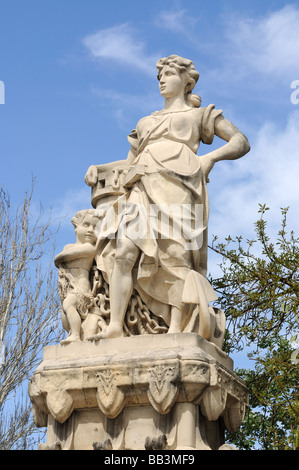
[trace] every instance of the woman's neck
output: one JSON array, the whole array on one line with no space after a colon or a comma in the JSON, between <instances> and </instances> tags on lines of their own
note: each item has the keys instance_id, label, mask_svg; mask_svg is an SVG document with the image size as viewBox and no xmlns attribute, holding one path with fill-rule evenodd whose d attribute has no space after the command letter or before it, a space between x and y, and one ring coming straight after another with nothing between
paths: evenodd
<instances>
[{"instance_id":1,"label":"woman's neck","mask_svg":"<svg viewBox=\"0 0 299 470\"><path fill-rule=\"evenodd\" d=\"M189 109L189 107L186 103L184 97L180 96L174 96L176 97L166 98L165 97L165 102L164 111L168 111L169 112L174 111L178 111L182 110Z\"/></svg>"}]
</instances>

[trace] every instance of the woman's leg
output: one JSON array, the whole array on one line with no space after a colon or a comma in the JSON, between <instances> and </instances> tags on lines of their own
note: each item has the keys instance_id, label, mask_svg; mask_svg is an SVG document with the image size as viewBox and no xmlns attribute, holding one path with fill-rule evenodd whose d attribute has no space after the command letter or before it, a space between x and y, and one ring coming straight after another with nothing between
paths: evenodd
<instances>
[{"instance_id":1,"label":"woman's leg","mask_svg":"<svg viewBox=\"0 0 299 470\"><path fill-rule=\"evenodd\" d=\"M126 238L117 241L115 261L109 284L110 304L110 323L104 331L98 334L91 336L87 339L94 340L105 338L119 337L123 335L123 324L125 315L130 298L132 294L133 288L132 270L139 255L139 248L130 240Z\"/></svg>"},{"instance_id":2,"label":"woman's leg","mask_svg":"<svg viewBox=\"0 0 299 470\"><path fill-rule=\"evenodd\" d=\"M169 328L168 333L180 333L181 331L181 327L182 313L177 307L173 306L172 305L171 312L171 316Z\"/></svg>"}]
</instances>

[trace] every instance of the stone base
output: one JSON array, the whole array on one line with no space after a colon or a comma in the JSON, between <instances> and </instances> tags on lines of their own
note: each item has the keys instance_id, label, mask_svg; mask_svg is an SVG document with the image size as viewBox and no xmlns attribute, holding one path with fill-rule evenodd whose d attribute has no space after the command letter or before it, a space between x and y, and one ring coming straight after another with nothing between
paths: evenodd
<instances>
[{"instance_id":1,"label":"stone base","mask_svg":"<svg viewBox=\"0 0 299 470\"><path fill-rule=\"evenodd\" d=\"M149 405L140 407L134 406L126 407L115 419L108 419L98 408L75 410L70 417L62 424L49 415L48 422L47 445L38 447L47 449L55 447L64 450L143 450L147 449L154 450L206 450L217 449L224 443L223 430L224 426L221 420L209 423L200 411L199 407L191 403L176 403L167 415L161 415Z\"/></svg>"},{"instance_id":2,"label":"stone base","mask_svg":"<svg viewBox=\"0 0 299 470\"><path fill-rule=\"evenodd\" d=\"M66 450L112 449L118 450L161 449L177 450L182 449L219 449L224 443L224 429L235 432L242 422L248 400L248 393L243 381L234 374L232 360L216 346L194 333L148 335L104 340L94 343L86 341L64 345L47 346L44 350L44 359L33 375L29 389L36 426L48 426L47 443L39 448L60 448Z\"/></svg>"}]
</instances>

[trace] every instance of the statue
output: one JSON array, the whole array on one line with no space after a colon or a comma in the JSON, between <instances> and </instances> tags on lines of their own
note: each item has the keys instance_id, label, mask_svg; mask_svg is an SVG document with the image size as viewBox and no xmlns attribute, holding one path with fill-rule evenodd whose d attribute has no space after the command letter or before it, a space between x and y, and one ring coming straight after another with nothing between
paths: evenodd
<instances>
[{"instance_id":1,"label":"statue","mask_svg":"<svg viewBox=\"0 0 299 470\"><path fill-rule=\"evenodd\" d=\"M217 161L238 159L248 152L250 148L247 138L212 105L201 107L201 98L192 91L199 77L193 62L175 55L157 61L160 94L165 98L165 105L163 109L141 119L128 138L131 147L126 159L101 165L92 165L86 173L85 180L92 189L92 203L100 222L95 229L98 239L97 248L93 252L95 263L94 269L109 288L109 319L98 323L98 331L85 337L90 341L123 336L126 316L132 295L138 295L150 316L161 320L162 326L158 332L174 333L196 331L205 339L212 340L217 329L224 333L224 313L210 306L209 302L216 300L217 296L206 279L207 267L207 233L209 209L207 187L210 172ZM73 315L75 294L70 294L63 302L64 311L69 323L76 322L75 331L66 341L78 340L78 327L85 314ZM211 144L215 135L226 142L224 146L202 156L196 156L200 143ZM75 263L77 268L91 263L91 258L80 258ZM85 303L90 295L89 286L85 292ZM92 331L96 330L96 321L92 321ZM91 303L96 306L98 301L93 299Z\"/></svg>"},{"instance_id":2,"label":"statue","mask_svg":"<svg viewBox=\"0 0 299 470\"><path fill-rule=\"evenodd\" d=\"M65 247L54 259L59 272L59 288L62 304L62 322L69 335L61 344L48 346L44 351L44 358L31 379L29 389L36 425L48 427L47 444L39 448L71 450L138 450L225 449L224 429L234 433L243 421L248 403L248 392L245 383L233 373L233 361L222 349L225 326L225 313L209 303L218 299L207 278L207 234L209 209L207 186L210 172L217 161L238 159L249 151L249 144L245 136L212 105L201 107L201 98L192 92L199 77L191 61L175 55L157 61L160 92L165 99L165 108L141 119L129 136L130 149L126 159L89 167L84 180L91 188L92 208L77 212L72 221L75 228L76 242ZM223 146L202 156L196 156L200 143L211 144L215 135L225 142Z\"/></svg>"},{"instance_id":3,"label":"statue","mask_svg":"<svg viewBox=\"0 0 299 470\"><path fill-rule=\"evenodd\" d=\"M89 319L89 331L92 332L97 328L98 316L94 313L96 309L94 294L92 294L90 282L90 273L95 257L98 245L95 230L95 226L98 220L93 209L78 211L72 219L72 222L75 228L76 239L76 243L66 245L61 253L56 256L54 262L59 271L59 291L62 304L62 322L69 335L66 339L61 341L61 344L67 344L74 341L80 341L81 322Z\"/></svg>"},{"instance_id":4,"label":"statue","mask_svg":"<svg viewBox=\"0 0 299 470\"><path fill-rule=\"evenodd\" d=\"M109 284L111 313L109 327L88 339L97 339L123 336L124 317L133 288L137 290L144 302L153 313L162 318L169 327L168 333L181 332L192 314L192 307L200 309L200 331L203 337L210 339L211 335L209 302L217 298L205 278L207 270L207 245L208 203L207 185L209 174L215 163L221 160L241 158L250 148L246 137L212 105L202 109L200 96L191 93L200 75L191 61L172 54L169 58L160 59L157 64L160 93L165 99L165 105L163 109L141 119L128 138L131 147L126 160L90 167L85 178L87 184L95 188L102 174L114 173L115 181L119 175L128 180L128 175L133 172L133 182L126 183L126 192L117 196L115 204L124 204L128 213L134 207L134 223L127 212L126 231L120 224L115 228L115 236L107 241L101 252L96 255L97 265ZM168 208L174 205L190 209L187 215L189 225L198 225L196 218L196 207L202 208L200 229L201 241L194 249L186 248L187 238L164 238L159 226L157 236L151 236L151 207ZM200 142L211 144L215 135L227 142L220 148L200 157L196 155ZM130 236L137 224L148 228L146 237ZM101 207L101 200L97 200L97 207ZM172 229L176 222L173 217ZM168 212L167 219L171 219Z\"/></svg>"}]
</instances>

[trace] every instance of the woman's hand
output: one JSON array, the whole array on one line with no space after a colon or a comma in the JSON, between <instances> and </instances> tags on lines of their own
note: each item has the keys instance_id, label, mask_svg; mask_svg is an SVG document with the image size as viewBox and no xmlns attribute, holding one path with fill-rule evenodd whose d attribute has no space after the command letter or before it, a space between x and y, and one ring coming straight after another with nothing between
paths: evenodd
<instances>
[{"instance_id":1,"label":"woman's hand","mask_svg":"<svg viewBox=\"0 0 299 470\"><path fill-rule=\"evenodd\" d=\"M209 182L209 177L208 179L209 174L213 167L215 163L215 159L214 159L212 154L207 154L205 155L200 157L200 162L201 168L204 178L207 181L205 182Z\"/></svg>"},{"instance_id":2,"label":"woman's hand","mask_svg":"<svg viewBox=\"0 0 299 470\"><path fill-rule=\"evenodd\" d=\"M98 178L98 171L96 166L94 165L93 165L88 168L88 169L85 176L85 181L88 186L93 187L97 184Z\"/></svg>"},{"instance_id":3,"label":"woman's hand","mask_svg":"<svg viewBox=\"0 0 299 470\"><path fill-rule=\"evenodd\" d=\"M208 176L215 163L222 160L232 160L240 158L250 150L250 146L246 137L230 122L220 115L215 122L215 135L227 142L225 145L207 154L200 157L200 162L203 175L207 182L209 182Z\"/></svg>"}]
</instances>

